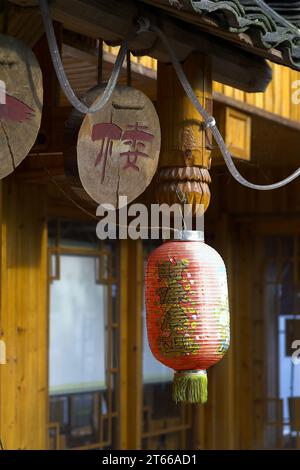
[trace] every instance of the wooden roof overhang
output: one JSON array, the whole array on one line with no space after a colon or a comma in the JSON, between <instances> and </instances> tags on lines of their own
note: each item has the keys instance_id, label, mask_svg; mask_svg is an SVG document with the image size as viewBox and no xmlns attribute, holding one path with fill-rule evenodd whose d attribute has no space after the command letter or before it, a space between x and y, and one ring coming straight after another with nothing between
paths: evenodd
<instances>
[{"instance_id":1,"label":"wooden roof overhang","mask_svg":"<svg viewBox=\"0 0 300 470\"><path fill-rule=\"evenodd\" d=\"M177 12L163 11L165 7L154 7L153 3L170 3L162 0L153 1L113 0L108 1L100 0L53 0L51 4L52 16L55 21L59 22L63 30L63 58L68 76L72 76L74 69L74 57L76 65L75 90L80 92L82 86L86 89L86 73L82 84L77 71L87 71L82 62L89 62L96 81L97 63L96 51L86 45L84 41L79 41L72 32L79 33L90 38L102 38L110 44L118 45L131 29L138 16L147 16L162 29L168 37L180 60L184 60L192 52L197 50L211 55L213 64L213 80L248 91L263 91L271 79L270 68L264 57L273 59L280 57L276 61L284 63L283 57L277 49L259 50L259 54L255 55L256 47L248 34L241 36L250 40L248 46L239 42L235 33L222 31L216 25L212 27L213 18L203 20L210 23L209 27L197 25L190 21L177 16ZM47 143L35 147L32 153L18 173L18 177L23 178L27 181L44 183L50 181L51 199L57 197L57 207L63 199L68 207L72 207L72 203L68 203L67 197L62 197L62 191L68 192L68 187L65 183L62 148L63 136L57 134L57 129L63 130L63 125L67 117L68 109L63 102L55 106L49 106L49 117L44 119L51 126L47 131ZM20 18L12 26L12 35L22 37L24 26L26 24L27 34L26 38L33 46L39 33L41 38L43 28L36 1L27 2L27 7L16 6ZM169 58L161 44L152 33L143 33L130 43L130 48L139 55L146 54L167 63ZM28 24L20 21L25 14L29 22L34 18L35 28L34 39L30 37ZM145 70L151 88L155 80L155 70ZM291 132L298 142L298 129ZM259 155L263 160L267 155ZM275 158L276 162L281 162L280 158ZM215 35L212 28L217 28ZM123 73L123 79L127 77Z\"/></svg>"},{"instance_id":2,"label":"wooden roof overhang","mask_svg":"<svg viewBox=\"0 0 300 470\"><path fill-rule=\"evenodd\" d=\"M297 70L300 70L300 31L297 26L289 21L291 17L287 10L285 17L277 13L274 8L270 8L268 4L274 5L271 0L229 0L225 1L215 0L142 0L143 2L165 11L170 15L194 25L207 32L237 45L247 51L275 62Z\"/></svg>"},{"instance_id":3,"label":"wooden roof overhang","mask_svg":"<svg viewBox=\"0 0 300 470\"><path fill-rule=\"evenodd\" d=\"M147 17L164 31L179 59L184 60L195 50L211 55L213 70L213 80L250 92L264 91L272 78L271 70L265 59L285 63L282 52L274 48L268 48L261 49L255 45L252 35L246 30L242 33L236 33L220 28L213 17L190 11L188 4L179 10L176 6L176 2L167 0L108 0L51 0L50 5L52 18L63 25L64 29L82 34L92 38L101 38L111 44L119 44L128 34L132 29L138 17ZM169 62L169 57L163 46L154 33L146 32L141 34L131 41L130 48L135 54L147 55L164 62ZM21 13L38 12L38 2L34 0L11 0L14 4L19 5Z\"/></svg>"},{"instance_id":4,"label":"wooden roof overhang","mask_svg":"<svg viewBox=\"0 0 300 470\"><path fill-rule=\"evenodd\" d=\"M128 33L139 16L146 16L165 31L179 59L184 60L192 52L196 50L209 54L212 58L214 80L250 92L264 91L271 79L271 71L265 60L266 59L300 70L300 34L298 29L284 18L271 11L270 15L261 4L261 0L229 0L225 1L209 0L121 0L51 0L50 5L53 19L63 24L63 28L94 38L102 38L113 43L120 43ZM130 43L130 48L138 54L144 53L164 62L170 61L163 46L153 33L148 32L138 36ZM14 4L32 9L38 10L38 0L11 0Z\"/></svg>"}]
</instances>

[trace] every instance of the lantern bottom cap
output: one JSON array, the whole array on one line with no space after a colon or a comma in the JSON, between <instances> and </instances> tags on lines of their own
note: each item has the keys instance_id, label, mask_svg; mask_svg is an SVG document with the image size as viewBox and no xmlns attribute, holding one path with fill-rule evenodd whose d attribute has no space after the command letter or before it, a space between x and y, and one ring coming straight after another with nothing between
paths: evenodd
<instances>
[{"instance_id":1,"label":"lantern bottom cap","mask_svg":"<svg viewBox=\"0 0 300 470\"><path fill-rule=\"evenodd\" d=\"M207 375L205 370L184 370L182 371L175 371L174 375L172 395L173 395L173 400L177 403L181 402L188 403L205 403L207 400Z\"/></svg>"}]
</instances>

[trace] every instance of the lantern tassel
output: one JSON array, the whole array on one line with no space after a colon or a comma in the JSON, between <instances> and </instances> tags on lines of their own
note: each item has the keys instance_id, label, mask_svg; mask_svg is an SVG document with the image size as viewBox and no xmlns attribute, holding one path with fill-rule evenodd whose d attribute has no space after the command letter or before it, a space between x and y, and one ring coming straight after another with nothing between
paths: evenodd
<instances>
[{"instance_id":1,"label":"lantern tassel","mask_svg":"<svg viewBox=\"0 0 300 470\"><path fill-rule=\"evenodd\" d=\"M174 373L173 388L172 395L173 393L173 399L176 403L180 402L191 403L205 403L207 400L207 375L205 370L192 371L190 370L183 371L177 371Z\"/></svg>"}]
</instances>

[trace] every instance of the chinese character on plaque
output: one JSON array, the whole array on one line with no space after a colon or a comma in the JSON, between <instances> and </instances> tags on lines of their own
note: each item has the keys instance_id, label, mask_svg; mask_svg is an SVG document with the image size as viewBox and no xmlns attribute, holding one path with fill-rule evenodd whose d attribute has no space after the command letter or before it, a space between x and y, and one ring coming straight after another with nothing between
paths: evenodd
<instances>
[{"instance_id":1,"label":"chinese character on plaque","mask_svg":"<svg viewBox=\"0 0 300 470\"><path fill-rule=\"evenodd\" d=\"M138 197L150 183L155 173L157 167L160 149L161 138L159 120L155 109L149 98L140 91L126 86L117 86L111 98L101 111L85 116L79 132L77 144L77 152L79 175L83 186L86 191L94 200L100 204L108 203L116 205L118 201L118 196L127 196L129 202ZM99 96L104 89L99 87Z\"/></svg>"},{"instance_id":2,"label":"chinese character on plaque","mask_svg":"<svg viewBox=\"0 0 300 470\"><path fill-rule=\"evenodd\" d=\"M12 173L28 154L35 142L40 128L43 100L43 86L42 73L36 58L31 49L15 38L5 35L0 34L0 150L0 179L1 179Z\"/></svg>"}]
</instances>

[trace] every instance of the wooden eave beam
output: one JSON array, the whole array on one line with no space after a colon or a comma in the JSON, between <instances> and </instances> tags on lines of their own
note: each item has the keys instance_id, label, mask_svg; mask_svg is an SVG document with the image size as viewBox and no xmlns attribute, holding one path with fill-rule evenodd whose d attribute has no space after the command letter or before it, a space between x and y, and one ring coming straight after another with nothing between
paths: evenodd
<instances>
[{"instance_id":1,"label":"wooden eave beam","mask_svg":"<svg viewBox=\"0 0 300 470\"><path fill-rule=\"evenodd\" d=\"M271 69L264 59L250 54L222 39L202 31L197 27L173 17L162 11L132 0L97 0L97 4L94 0L53 0L50 5L53 19L63 24L63 28L95 38L101 38L116 44L120 43L132 29L137 17L141 16L150 18L153 23L157 23L166 34L179 59L183 61L194 51L209 54L212 58L214 80L249 92L260 92L264 91L272 78ZM146 32L133 39L130 43L130 49L137 54L145 54L164 62L169 62L170 59L163 46L154 33ZM35 0L10 0L22 6L37 4Z\"/></svg>"}]
</instances>

